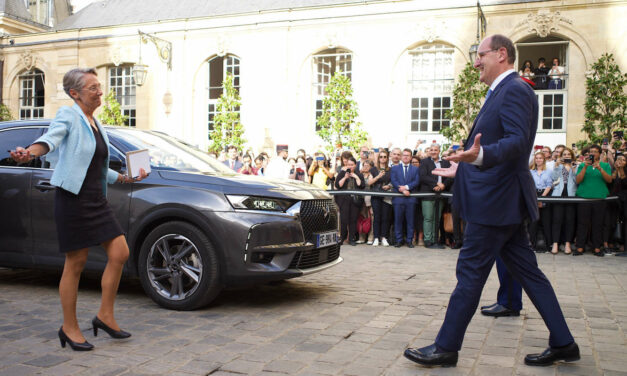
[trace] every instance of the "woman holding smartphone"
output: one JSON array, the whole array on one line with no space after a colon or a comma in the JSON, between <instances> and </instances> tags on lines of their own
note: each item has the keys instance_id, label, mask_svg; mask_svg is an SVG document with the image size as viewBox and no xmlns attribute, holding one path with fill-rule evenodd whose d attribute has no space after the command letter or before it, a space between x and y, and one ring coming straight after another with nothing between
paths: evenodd
<instances>
[{"instance_id":1,"label":"woman holding smartphone","mask_svg":"<svg viewBox=\"0 0 627 376\"><path fill-rule=\"evenodd\" d=\"M325 157L323 153L317 152L314 156L314 160L309 169L308 174L311 179L311 184L327 191L329 184L329 179L333 179L334 176L327 166L327 162Z\"/></svg>"},{"instance_id":2,"label":"woman holding smartphone","mask_svg":"<svg viewBox=\"0 0 627 376\"><path fill-rule=\"evenodd\" d=\"M608 184L612 183L611 168L609 164L600 161L600 156L603 148L596 144L590 146L588 157L579 166L577 170L576 181L578 185L576 196L581 198L598 199L585 202L579 204L577 210L577 221L576 244L577 252L572 253L575 257L584 253L584 247L589 229L595 256L605 256L601 250L602 240L602 228L606 206L604 199L609 195Z\"/></svg>"},{"instance_id":3,"label":"woman holding smartphone","mask_svg":"<svg viewBox=\"0 0 627 376\"><path fill-rule=\"evenodd\" d=\"M341 238L343 243L347 238L350 245L355 246L356 242L352 235L356 234L358 214L363 204L363 196L351 195L339 195L336 200L340 208ZM351 155L347 160L343 170L341 170L336 177L335 186L337 190L363 190L365 186L364 176L356 170L357 160Z\"/></svg>"},{"instance_id":4,"label":"woman holding smartphone","mask_svg":"<svg viewBox=\"0 0 627 376\"><path fill-rule=\"evenodd\" d=\"M575 225L575 204L571 203L556 203L552 205L552 234L553 244L551 253L558 254L558 245L562 235L565 243L564 254L572 254L571 243L574 237ZM574 164L574 153L572 149L564 148L558 159L552 172L553 188L551 196L564 198L571 197L575 197L577 188L576 179L576 168ZM560 232L564 227L564 233Z\"/></svg>"}]
</instances>

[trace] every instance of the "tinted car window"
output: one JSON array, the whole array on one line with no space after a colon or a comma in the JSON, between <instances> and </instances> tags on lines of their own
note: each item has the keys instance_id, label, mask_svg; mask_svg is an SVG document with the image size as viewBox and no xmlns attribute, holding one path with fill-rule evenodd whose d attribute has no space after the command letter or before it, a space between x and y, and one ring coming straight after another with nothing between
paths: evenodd
<instances>
[{"instance_id":1,"label":"tinted car window","mask_svg":"<svg viewBox=\"0 0 627 376\"><path fill-rule=\"evenodd\" d=\"M115 140L117 146L124 152L133 150L148 149L150 156L151 168L161 170L173 170L187 172L233 174L235 173L222 163L212 158L207 154L197 149L178 141L171 137L162 135L157 132L144 131L120 128L108 128L107 131L111 139Z\"/></svg>"},{"instance_id":2,"label":"tinted car window","mask_svg":"<svg viewBox=\"0 0 627 376\"><path fill-rule=\"evenodd\" d=\"M23 128L21 129L12 129L4 131L0 131L0 166L17 166L17 164L10 156L8 150L14 150L18 146L26 147L36 140L42 132L40 128ZM41 159L35 159L27 163L19 165L21 167L41 167Z\"/></svg>"}]
</instances>

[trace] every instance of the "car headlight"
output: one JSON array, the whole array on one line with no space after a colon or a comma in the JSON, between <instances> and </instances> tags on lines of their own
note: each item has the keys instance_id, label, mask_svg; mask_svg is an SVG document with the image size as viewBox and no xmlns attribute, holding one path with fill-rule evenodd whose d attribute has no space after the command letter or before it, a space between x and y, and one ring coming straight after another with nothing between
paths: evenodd
<instances>
[{"instance_id":1,"label":"car headlight","mask_svg":"<svg viewBox=\"0 0 627 376\"><path fill-rule=\"evenodd\" d=\"M284 212L293 205L294 202L290 200L256 196L238 195L225 195L231 204L235 209L256 210L265 211Z\"/></svg>"}]
</instances>

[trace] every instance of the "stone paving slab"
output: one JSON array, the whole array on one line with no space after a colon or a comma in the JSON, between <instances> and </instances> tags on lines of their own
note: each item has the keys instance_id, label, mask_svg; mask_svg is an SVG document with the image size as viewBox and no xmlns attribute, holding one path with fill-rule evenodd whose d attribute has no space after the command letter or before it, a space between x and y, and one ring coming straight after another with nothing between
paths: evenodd
<instances>
[{"instance_id":1,"label":"stone paving slab","mask_svg":"<svg viewBox=\"0 0 627 376\"><path fill-rule=\"evenodd\" d=\"M156 306L143 292L137 279L123 279L115 311L120 325L134 334L122 342L103 335L93 338L90 322L99 305L99 275L89 274L82 279L78 303L79 321L87 339L96 346L95 351L82 353L60 348L56 333L62 321L57 287L59 272L0 269L0 375L301 375L519 375L523 376L594 375L627 375L627 343L625 333L627 322L627 258L539 254L538 262L553 284L570 327L581 349L582 360L543 368L524 366L525 353L542 351L547 345L548 332L538 313L525 295L521 316L497 319L476 315L470 324L456 368L423 368L405 359L401 354L407 346L423 346L432 343L442 322L450 294L455 285L455 267L458 251L359 246L342 248L343 263L323 272L285 282L224 291L210 307L192 312L169 311ZM495 299L499 279L493 271L482 294L481 304L491 304Z\"/></svg>"}]
</instances>

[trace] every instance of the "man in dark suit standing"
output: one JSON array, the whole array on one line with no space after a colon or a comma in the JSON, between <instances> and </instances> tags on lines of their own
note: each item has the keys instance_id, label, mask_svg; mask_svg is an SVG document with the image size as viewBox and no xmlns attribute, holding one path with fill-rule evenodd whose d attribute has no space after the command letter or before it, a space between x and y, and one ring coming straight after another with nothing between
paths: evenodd
<instances>
[{"instance_id":1,"label":"man in dark suit standing","mask_svg":"<svg viewBox=\"0 0 627 376\"><path fill-rule=\"evenodd\" d=\"M233 170L233 171L238 172L243 166L242 162L239 161L238 156L238 150L236 146L232 145L228 146L227 151L228 159L223 162L224 164Z\"/></svg>"},{"instance_id":2,"label":"man in dark suit standing","mask_svg":"<svg viewBox=\"0 0 627 376\"><path fill-rule=\"evenodd\" d=\"M579 350L569 330L551 284L540 270L523 221L527 218L534 221L539 217L534 183L528 167L528 159L533 146L537 127L538 105L533 91L513 69L516 51L512 41L501 35L493 35L484 39L479 46L474 66L480 71L480 81L490 86L486 100L475 121L469 136L464 152L447 158L452 162L450 169L435 169L433 173L455 178L453 203L466 223L463 245L458 257L457 272L458 283L451 296L444 321L433 345L417 349L409 348L405 350L405 357L420 364L450 366L456 365L466 329L477 308L483 287L498 255L513 276L521 284L542 317L550 332L548 348L540 354L530 354L525 357L526 365L545 366L561 360L574 361L580 359Z\"/></svg>"},{"instance_id":3,"label":"man in dark suit standing","mask_svg":"<svg viewBox=\"0 0 627 376\"><path fill-rule=\"evenodd\" d=\"M417 198L409 196L412 190L416 189L419 183L419 169L411 164L412 152L409 148L402 150L401 163L392 167L390 171L391 182L395 191L402 193L406 197L393 197L392 201L394 212L394 227L396 235L396 242L395 247L399 248L403 241L403 217L406 222L406 243L409 248L414 248L412 243L414 228L414 212Z\"/></svg>"},{"instance_id":4,"label":"man in dark suit standing","mask_svg":"<svg viewBox=\"0 0 627 376\"><path fill-rule=\"evenodd\" d=\"M440 145L432 144L428 151L428 157L424 159L420 162L420 184L419 191L426 193L441 193L449 190L453 183L453 179L431 174L437 168L447 168L451 166L449 161L440 159ZM426 248L431 248L444 249L443 245L439 244L438 224L439 224L444 205L444 200L439 200L423 198L421 202L423 218L424 243Z\"/></svg>"}]
</instances>

